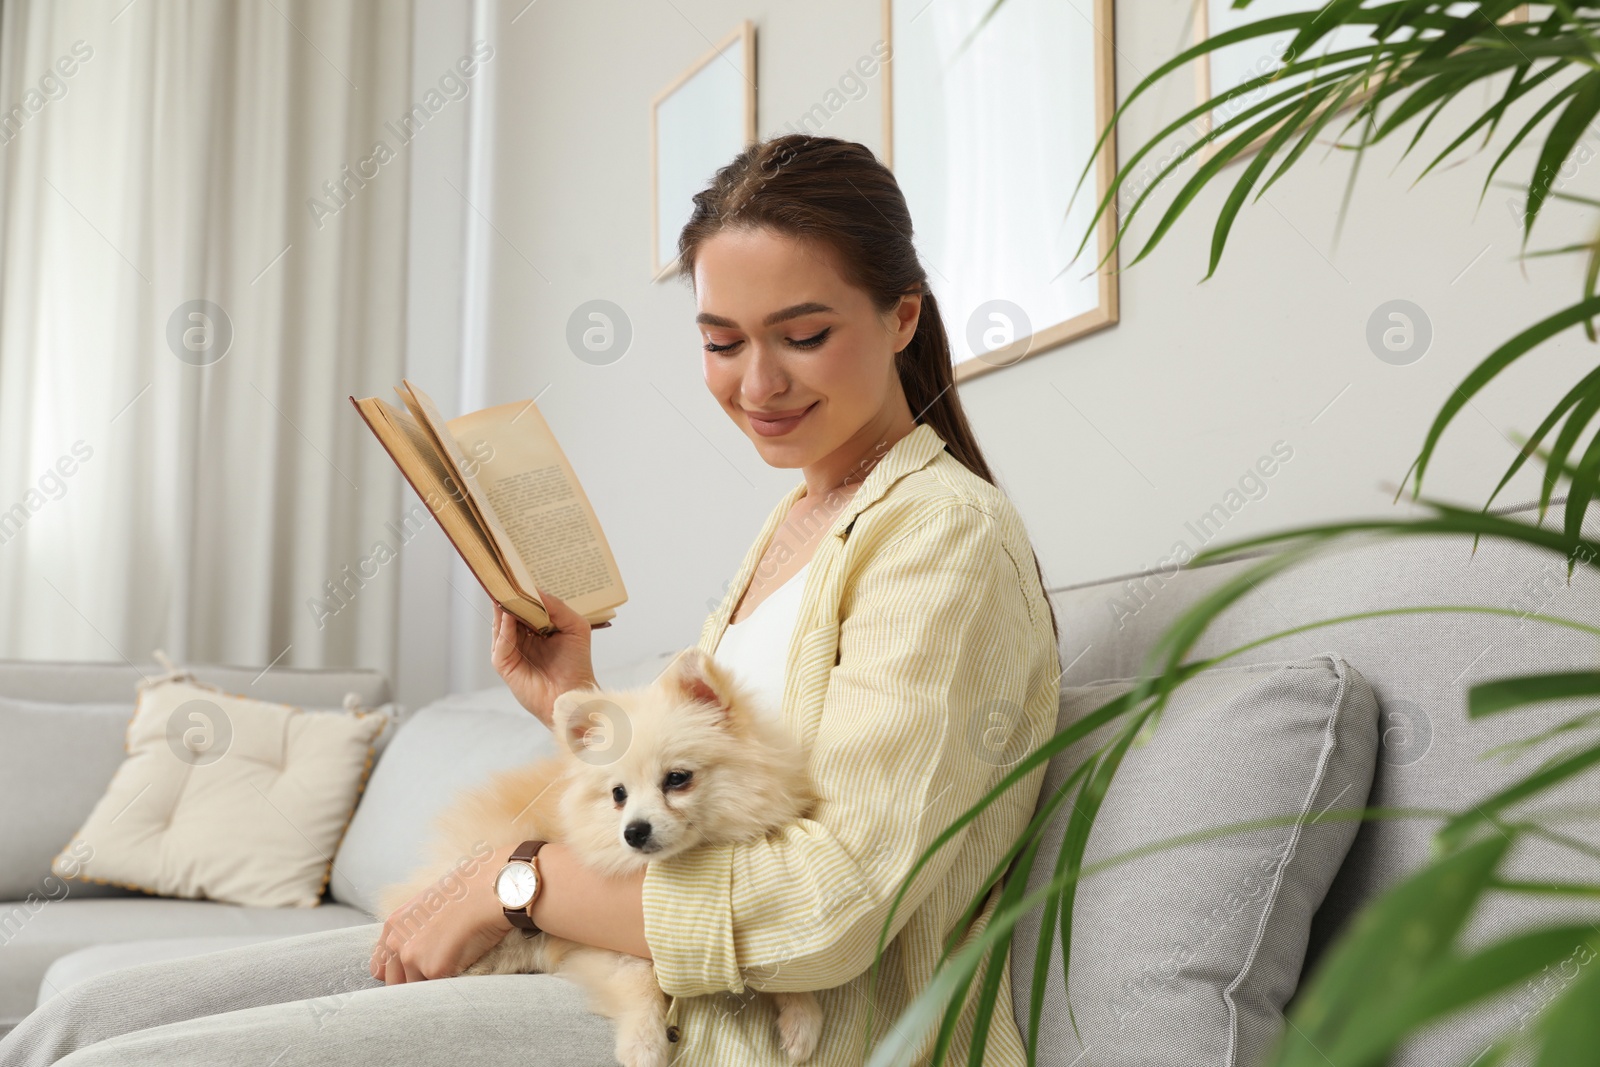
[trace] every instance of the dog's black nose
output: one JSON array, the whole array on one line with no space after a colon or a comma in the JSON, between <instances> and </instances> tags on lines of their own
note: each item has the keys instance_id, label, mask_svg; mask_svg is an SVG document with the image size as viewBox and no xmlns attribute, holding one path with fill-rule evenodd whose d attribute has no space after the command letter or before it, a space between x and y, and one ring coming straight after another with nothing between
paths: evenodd
<instances>
[{"instance_id":1,"label":"dog's black nose","mask_svg":"<svg viewBox=\"0 0 1600 1067\"><path fill-rule=\"evenodd\" d=\"M624 831L624 839L632 847L638 848L647 842L651 835L652 829L649 823L641 820L629 824Z\"/></svg>"}]
</instances>

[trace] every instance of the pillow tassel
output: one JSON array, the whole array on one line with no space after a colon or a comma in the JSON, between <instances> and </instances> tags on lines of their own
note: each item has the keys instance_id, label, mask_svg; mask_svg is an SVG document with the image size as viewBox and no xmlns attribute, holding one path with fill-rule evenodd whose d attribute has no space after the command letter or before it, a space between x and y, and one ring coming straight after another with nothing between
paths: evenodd
<instances>
[{"instance_id":1,"label":"pillow tassel","mask_svg":"<svg viewBox=\"0 0 1600 1067\"><path fill-rule=\"evenodd\" d=\"M196 682L194 675L189 670L178 667L162 649L157 648L152 651L152 657L162 669L163 673L153 678L144 678L137 683L136 691L142 692L144 689L176 681L185 681Z\"/></svg>"}]
</instances>

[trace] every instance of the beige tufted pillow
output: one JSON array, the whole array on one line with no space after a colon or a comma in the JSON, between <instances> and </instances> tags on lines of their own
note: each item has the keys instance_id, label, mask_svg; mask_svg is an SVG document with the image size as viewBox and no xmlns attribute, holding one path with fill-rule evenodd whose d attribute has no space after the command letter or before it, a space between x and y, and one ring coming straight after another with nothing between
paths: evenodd
<instances>
[{"instance_id":1,"label":"beige tufted pillow","mask_svg":"<svg viewBox=\"0 0 1600 1067\"><path fill-rule=\"evenodd\" d=\"M371 769L374 741L390 720L385 713L356 708L353 695L346 699L346 711L311 711L227 693L176 672L142 687L126 736L127 756L83 826L52 863L52 871L64 878L126 887L161 896L199 898L259 907L317 907L331 872L332 860Z\"/></svg>"}]
</instances>

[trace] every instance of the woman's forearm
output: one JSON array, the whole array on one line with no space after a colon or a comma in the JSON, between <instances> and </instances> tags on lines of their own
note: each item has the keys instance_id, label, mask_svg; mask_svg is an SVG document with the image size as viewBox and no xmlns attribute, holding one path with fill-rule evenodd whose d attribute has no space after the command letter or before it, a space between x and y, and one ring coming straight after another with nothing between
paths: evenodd
<instances>
[{"instance_id":1,"label":"woman's forearm","mask_svg":"<svg viewBox=\"0 0 1600 1067\"><path fill-rule=\"evenodd\" d=\"M618 878L604 876L583 865L569 848L553 840L540 850L538 859L543 885L530 913L541 929L562 938L651 960L652 956L645 938L642 896L643 868L636 874Z\"/></svg>"}]
</instances>

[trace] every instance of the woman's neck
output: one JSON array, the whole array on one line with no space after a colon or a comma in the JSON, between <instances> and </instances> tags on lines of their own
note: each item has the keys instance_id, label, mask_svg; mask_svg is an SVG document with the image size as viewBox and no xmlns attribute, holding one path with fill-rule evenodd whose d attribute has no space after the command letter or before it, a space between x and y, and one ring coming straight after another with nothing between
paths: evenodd
<instances>
[{"instance_id":1,"label":"woman's neck","mask_svg":"<svg viewBox=\"0 0 1600 1067\"><path fill-rule=\"evenodd\" d=\"M806 488L804 496L814 502L826 501L829 495L852 495L875 466L896 442L911 432L915 425L908 408L902 403L897 410L891 409L868 423L832 453L804 469Z\"/></svg>"}]
</instances>

